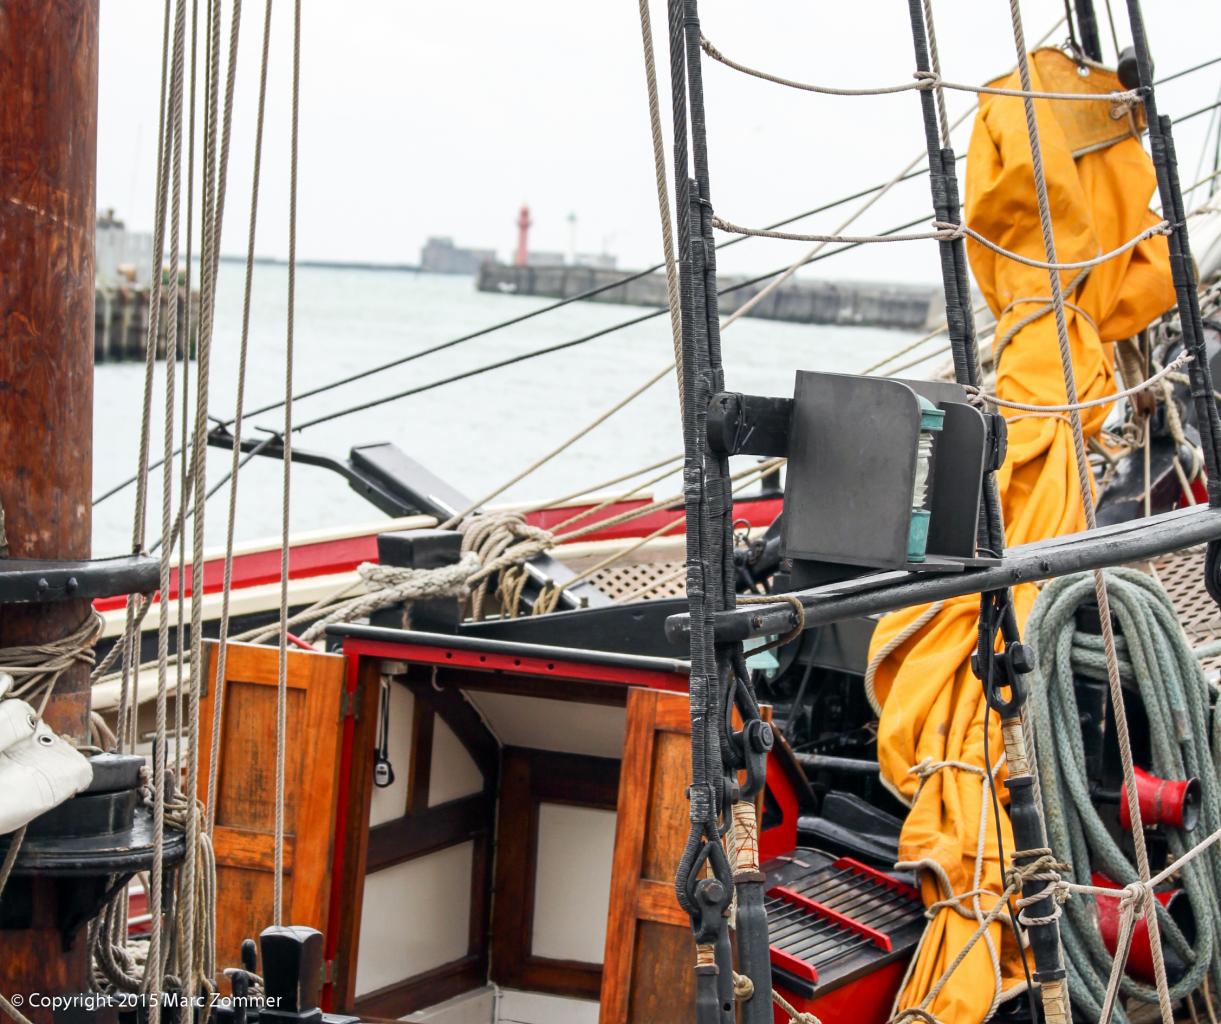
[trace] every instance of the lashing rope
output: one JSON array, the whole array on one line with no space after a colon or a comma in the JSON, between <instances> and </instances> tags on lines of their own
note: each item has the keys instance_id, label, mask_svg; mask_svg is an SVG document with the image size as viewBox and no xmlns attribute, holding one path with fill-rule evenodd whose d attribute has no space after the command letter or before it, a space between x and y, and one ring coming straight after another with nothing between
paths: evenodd
<instances>
[{"instance_id":1,"label":"lashing rope","mask_svg":"<svg viewBox=\"0 0 1221 1024\"><path fill-rule=\"evenodd\" d=\"M887 86L849 88L833 87L799 82L746 66L727 57L706 36L701 36L701 47L708 56L730 68L753 77L798 90L834 96L849 97L877 96L912 91L924 91L942 89L978 94L1050 100L1106 102L1112 104L1131 104L1141 100L1138 90L1124 90L1101 93L1082 93L1018 90L945 81L938 73L930 71L918 71L913 74L913 81Z\"/></svg>"}]
</instances>

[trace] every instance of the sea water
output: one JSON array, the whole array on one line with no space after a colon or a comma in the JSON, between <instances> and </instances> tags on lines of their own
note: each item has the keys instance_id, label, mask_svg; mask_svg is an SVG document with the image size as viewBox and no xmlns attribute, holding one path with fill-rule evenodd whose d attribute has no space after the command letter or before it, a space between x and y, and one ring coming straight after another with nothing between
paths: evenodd
<instances>
[{"instance_id":1,"label":"sea water","mask_svg":"<svg viewBox=\"0 0 1221 1024\"><path fill-rule=\"evenodd\" d=\"M673 360L669 317L664 315L564 351L519 363L300 430L293 435L293 445L343 459L354 445L390 441L469 497L482 497L576 432ZM410 272L304 267L297 271L293 381L297 393L550 304L553 300L477 292L472 278ZM857 372L911 340L911 335L892 330L806 325L745 318L723 332L726 383L737 392L791 396L796 368ZM555 311L294 404L295 424L504 359L586 335L650 311L637 306L575 302ZM496 500L545 501L680 453L682 449L676 383L668 375L637 400ZM99 365L96 370L93 493L99 496L136 471L145 367L133 363ZM277 402L285 393L287 273L283 265L258 265L253 278L245 409ZM374 523L385 517L331 471L295 464L291 475L290 521L293 532ZM212 417L230 419L235 405L244 267L228 261L220 269L207 408ZM279 536L282 500L281 461L256 456L239 475L236 533L239 542ZM94 555L122 553L132 546L134 485L94 506ZM205 503L205 536L208 547L224 543L228 488ZM162 452L166 364L158 363L154 388L151 447L154 459ZM278 409L248 418L243 434L259 439L284 428L284 410ZM150 476L147 536L160 536L162 470ZM231 453L210 447L206 458L209 487L229 470ZM656 486L655 494L677 493L677 476ZM181 401L182 381L179 363L175 399ZM175 421L180 441L181 407L176 405ZM196 363L189 364L193 401Z\"/></svg>"}]
</instances>

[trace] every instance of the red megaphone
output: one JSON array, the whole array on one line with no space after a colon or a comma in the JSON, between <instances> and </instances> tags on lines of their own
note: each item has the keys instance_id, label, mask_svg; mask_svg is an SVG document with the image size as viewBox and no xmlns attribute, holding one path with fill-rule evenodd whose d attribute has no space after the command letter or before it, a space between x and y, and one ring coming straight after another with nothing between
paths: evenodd
<instances>
[{"instance_id":1,"label":"red megaphone","mask_svg":"<svg viewBox=\"0 0 1221 1024\"><path fill-rule=\"evenodd\" d=\"M1134 766L1134 773L1142 823L1146 827L1157 825L1172 825L1187 831L1194 829L1198 822L1200 813L1201 787L1198 779L1170 780L1160 778ZM1119 804L1119 820L1124 829L1131 830L1131 822L1125 785Z\"/></svg>"},{"instance_id":2,"label":"red megaphone","mask_svg":"<svg viewBox=\"0 0 1221 1024\"><path fill-rule=\"evenodd\" d=\"M1114 956L1117 951L1120 917L1119 907L1122 888L1102 874L1094 872L1091 879L1095 886L1116 890L1115 898L1100 896L1095 897L1098 912L1100 933L1106 948ZM1153 961L1147 921L1142 914L1134 923L1126 970L1129 975L1148 984L1155 984ZM1195 918L1187 895L1182 888L1155 893L1155 899L1164 906L1190 945L1194 945L1196 938ZM1185 976L1188 966L1169 943L1163 942L1163 956L1170 984L1174 984Z\"/></svg>"}]
</instances>

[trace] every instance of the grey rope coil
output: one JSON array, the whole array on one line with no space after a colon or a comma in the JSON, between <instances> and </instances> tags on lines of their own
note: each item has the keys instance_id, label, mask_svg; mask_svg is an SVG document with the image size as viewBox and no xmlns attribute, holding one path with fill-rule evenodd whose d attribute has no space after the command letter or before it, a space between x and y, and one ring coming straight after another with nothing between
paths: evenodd
<instances>
[{"instance_id":1,"label":"grey rope coil","mask_svg":"<svg viewBox=\"0 0 1221 1024\"><path fill-rule=\"evenodd\" d=\"M1080 605L1096 598L1093 576L1087 573L1056 579L1043 588L1028 619L1026 635L1034 651L1035 670L1031 676L1030 710L1037 740L1044 812L1050 846L1071 860L1070 880L1079 886L1091 885L1091 869L1100 871L1122 888L1138 881L1138 874L1106 828L1095 807L1084 767L1084 752L1073 674L1107 680L1106 658L1101 638L1076 631L1074 615ZM1135 686L1148 711L1153 773L1166 778L1199 777L1202 790L1199 835L1221 829L1221 793L1215 759L1219 718L1210 722L1210 690L1198 660L1183 633L1172 603L1153 578L1133 569L1106 570L1106 586L1122 635L1116 637L1117 662L1124 683ZM1221 920L1215 911L1221 894L1221 849L1214 845L1183 867L1180 877L1196 918L1198 934L1194 951L1159 904L1158 920L1166 939L1190 966L1187 975L1168 992L1176 1000L1200 985L1207 973L1214 986L1221 984ZM1060 929L1073 999L1095 1018L1101 1010L1114 958L1102 942L1093 900L1077 896L1066 903ZM1121 993L1144 1003L1158 1003L1156 989L1124 976ZM1194 845L1180 830L1168 829L1169 845L1175 859ZM1115 1007L1116 1020L1126 1021L1121 1007Z\"/></svg>"}]
</instances>

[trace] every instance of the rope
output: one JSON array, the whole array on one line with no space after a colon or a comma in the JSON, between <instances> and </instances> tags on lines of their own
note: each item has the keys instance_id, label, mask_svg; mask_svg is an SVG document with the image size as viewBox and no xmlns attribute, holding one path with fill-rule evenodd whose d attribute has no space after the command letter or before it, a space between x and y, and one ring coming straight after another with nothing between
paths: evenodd
<instances>
[{"instance_id":1,"label":"rope","mask_svg":"<svg viewBox=\"0 0 1221 1024\"><path fill-rule=\"evenodd\" d=\"M1059 263L1054 258L1054 246L1047 262L1032 259L1003 248L969 227L935 222L935 227L946 230L954 228L996 254L1033 268L1055 271L1090 269L1100 265L1130 250L1149 238L1171 234L1175 228L1167 220L1163 220L1141 232L1118 247L1091 259L1073 262Z\"/></svg>"},{"instance_id":2,"label":"rope","mask_svg":"<svg viewBox=\"0 0 1221 1024\"><path fill-rule=\"evenodd\" d=\"M864 686L866 697L875 714L880 716L882 709L876 695L875 686L876 674L882 663L892 654L936 617L945 605L945 600L931 603L915 620L884 644L868 661L864 677Z\"/></svg>"},{"instance_id":3,"label":"rope","mask_svg":"<svg viewBox=\"0 0 1221 1024\"><path fill-rule=\"evenodd\" d=\"M701 36L701 47L708 56L728 67L753 77L802 91L845 97L857 97L893 94L915 90L945 89L980 94L1052 100L1095 101L1117 104L1131 104L1139 101L1141 95L1135 89L1103 93L1067 93L1009 89L944 81L938 73L916 72L912 82L886 86L851 88L832 87L799 82L743 65L727 57L705 37Z\"/></svg>"},{"instance_id":4,"label":"rope","mask_svg":"<svg viewBox=\"0 0 1221 1024\"><path fill-rule=\"evenodd\" d=\"M663 251L675 368L677 376L680 418L684 399L682 337L678 274L674 258L674 245L669 200L669 185L667 177L664 143L661 126L653 38L648 0L639 0L639 6L652 150L663 247Z\"/></svg>"},{"instance_id":5,"label":"rope","mask_svg":"<svg viewBox=\"0 0 1221 1024\"><path fill-rule=\"evenodd\" d=\"M965 230L956 225L942 227L930 232L854 236L835 234L796 233L740 226L713 215L712 222L714 227L725 232L742 235L792 241L803 241L824 243L847 243L859 245L867 244L929 240L946 241L961 237Z\"/></svg>"},{"instance_id":6,"label":"rope","mask_svg":"<svg viewBox=\"0 0 1221 1024\"><path fill-rule=\"evenodd\" d=\"M1106 578L1100 569L1093 573L1095 595L1101 620L1109 690L1112 702L1138 869L1141 880L1147 882L1151 873L1135 784L1128 726L1113 633ZM1024 102L1034 181L1055 316L1060 357L1067 401L1071 407L1078 403L1061 279L1055 271L1059 269L1038 125L1033 100L1027 97ZM1151 892L1146 894L1145 905L1159 1003L1163 1024L1172 1024L1172 1010L1156 911L1156 903ZM1091 482L1079 409L1070 409L1071 422L1080 497L1088 529L1096 529L1096 522ZM1019 0L1010 0L1010 10L1019 75L1023 89L1030 90L1031 77L1022 23ZM1164 230L1169 224L1165 221L1141 234L1147 237ZM1081 266L1096 265L1103 257Z\"/></svg>"},{"instance_id":7,"label":"rope","mask_svg":"<svg viewBox=\"0 0 1221 1024\"><path fill-rule=\"evenodd\" d=\"M546 464L580 440L629 404L670 373L675 364L671 363L653 375L590 422L514 476L452 516L441 525L440 529L451 529L487 503Z\"/></svg>"},{"instance_id":8,"label":"rope","mask_svg":"<svg viewBox=\"0 0 1221 1024\"><path fill-rule=\"evenodd\" d=\"M280 594L280 621L285 622L288 616L290 502L292 423L293 402L292 398L294 349L296 248L298 180L298 139L300 82L301 1L294 1L289 202L288 278L283 449L282 535ZM278 661L276 749L274 921L277 926L283 924L283 904L287 671L287 626L280 629Z\"/></svg>"},{"instance_id":9,"label":"rope","mask_svg":"<svg viewBox=\"0 0 1221 1024\"><path fill-rule=\"evenodd\" d=\"M1152 771L1165 778L1199 777L1201 785L1200 827L1209 837L1193 847L1180 829L1165 830L1174 862L1144 882L1106 827L1094 805L1086 772L1074 676L1108 679L1108 658L1098 637L1076 631L1075 614L1080 605L1096 596L1090 574L1063 577L1047 584L1037 598L1026 629L1036 664L1030 679L1030 711L1039 742L1042 795L1050 845L1067 853L1074 866L1064 887L1073 894L1120 900L1121 943L1114 957L1102 943L1093 904L1082 900L1068 901L1061 929L1074 999L1095 1016L1120 994L1147 1003L1159 1003L1159 992L1111 969L1112 963L1123 964L1132 923L1143 912L1152 889L1178 874L1197 921L1197 946L1192 950L1163 908L1157 910L1160 927L1190 967L1187 975L1166 993L1177 1000L1209 977L1221 981L1221 925L1215 912L1221 888L1221 786L1213 753L1217 738L1217 719L1210 724L1210 688L1167 595L1153 579L1133 569L1108 570L1106 584L1123 635L1117 638L1118 664L1125 686L1135 686L1147 710ZM1106 889L1091 885L1091 869L1100 871L1122 888Z\"/></svg>"},{"instance_id":10,"label":"rope","mask_svg":"<svg viewBox=\"0 0 1221 1024\"><path fill-rule=\"evenodd\" d=\"M740 226L714 215L712 219L714 227L729 233L791 241L813 241L821 243L843 243L855 245L928 240L951 241L961 238L970 238L997 254L1032 268L1053 271L1092 269L1126 252L1151 237L1170 234L1173 229L1166 219L1146 229L1116 248L1091 259L1073 262L1039 261L1001 247L967 225L934 220L934 231L924 232L853 236L838 234L812 234L787 232Z\"/></svg>"},{"instance_id":11,"label":"rope","mask_svg":"<svg viewBox=\"0 0 1221 1024\"><path fill-rule=\"evenodd\" d=\"M206 794L206 830L211 836L215 825L220 744L217 739L221 734L226 686L223 682L226 676L238 490L238 472L242 433L248 358L254 258L259 202L270 41L272 2L268 0L265 8L256 119L242 312L238 358L237 387L232 428L233 445L227 513L221 606L215 676L217 683L213 701L211 734L214 739L210 746ZM240 0L235 10L235 17L240 16Z\"/></svg>"},{"instance_id":12,"label":"rope","mask_svg":"<svg viewBox=\"0 0 1221 1024\"><path fill-rule=\"evenodd\" d=\"M991 405L1027 412L1068 413L1112 404L1120 400L1151 389L1192 359L1190 353L1184 352L1169 364L1147 379L1133 386L1112 394L1083 402L1079 401L1061 405L1040 405L1009 401L987 393L980 388L969 387L965 389L970 396Z\"/></svg>"},{"instance_id":13,"label":"rope","mask_svg":"<svg viewBox=\"0 0 1221 1024\"><path fill-rule=\"evenodd\" d=\"M150 956L154 969L146 974L151 1002L149 1009L149 1024L160 1024L160 1011L162 936L162 890L164 857L166 737L167 714L168 602L160 603L158 634L158 679L153 781L153 844L152 885L149 902L151 915ZM174 433L175 349L167 344L166 357L165 407L163 428L162 537L168 537L173 527L173 474L172 457ZM181 126L185 1L179 0L175 11L172 76L169 106L164 115L170 123L165 144L175 150L176 184L180 181ZM175 265L172 277L176 287L178 243L178 194L175 188L171 249ZM171 545L165 544L160 559L160 592L169 594L169 565ZM160 279L160 266L153 276Z\"/></svg>"},{"instance_id":14,"label":"rope","mask_svg":"<svg viewBox=\"0 0 1221 1024\"><path fill-rule=\"evenodd\" d=\"M481 566L478 555L467 551L458 563L433 569L422 569L363 563L356 570L369 592L343 603L335 610L313 624L301 637L307 642L313 642L322 637L329 625L365 617L382 608L396 603L409 603L417 600L450 597L464 598L470 594L470 579Z\"/></svg>"},{"instance_id":15,"label":"rope","mask_svg":"<svg viewBox=\"0 0 1221 1024\"><path fill-rule=\"evenodd\" d=\"M0 647L0 670L12 676L15 684L4 698L20 698L32 704L36 696L42 694L36 712L40 718L59 678L75 664L93 666L95 657L93 648L103 628L103 618L92 609L83 622L71 633L62 639L34 644Z\"/></svg>"}]
</instances>

